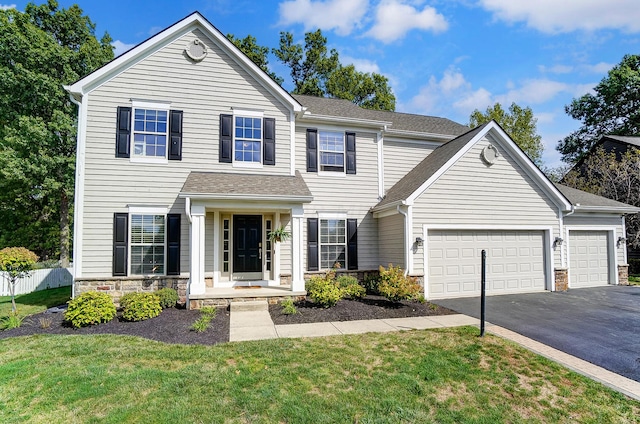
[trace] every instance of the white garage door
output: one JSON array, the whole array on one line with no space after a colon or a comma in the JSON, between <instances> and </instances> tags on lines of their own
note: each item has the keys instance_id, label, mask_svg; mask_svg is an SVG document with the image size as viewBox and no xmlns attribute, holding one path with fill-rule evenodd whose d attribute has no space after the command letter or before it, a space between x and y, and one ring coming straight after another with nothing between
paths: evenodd
<instances>
[{"instance_id":1,"label":"white garage door","mask_svg":"<svg viewBox=\"0 0 640 424\"><path fill-rule=\"evenodd\" d=\"M569 279L570 288L590 287L607 285L609 281L608 240L608 236L607 231L569 231Z\"/></svg>"},{"instance_id":2,"label":"white garage door","mask_svg":"<svg viewBox=\"0 0 640 424\"><path fill-rule=\"evenodd\" d=\"M545 279L543 231L480 231L428 230L428 298L442 298L480 295L481 277L481 250L487 250L487 293L492 294L540 291L545 290Z\"/></svg>"}]
</instances>

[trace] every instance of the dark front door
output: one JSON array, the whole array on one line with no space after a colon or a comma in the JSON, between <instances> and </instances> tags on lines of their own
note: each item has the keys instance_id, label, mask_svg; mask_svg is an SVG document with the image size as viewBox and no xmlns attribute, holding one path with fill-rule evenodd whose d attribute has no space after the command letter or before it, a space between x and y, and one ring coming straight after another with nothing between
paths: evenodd
<instances>
[{"instance_id":1,"label":"dark front door","mask_svg":"<svg viewBox=\"0 0 640 424\"><path fill-rule=\"evenodd\" d=\"M233 241L234 245L233 252L233 273L244 272L262 272L261 246L262 238L262 217L255 215L235 215L233 219Z\"/></svg>"}]
</instances>

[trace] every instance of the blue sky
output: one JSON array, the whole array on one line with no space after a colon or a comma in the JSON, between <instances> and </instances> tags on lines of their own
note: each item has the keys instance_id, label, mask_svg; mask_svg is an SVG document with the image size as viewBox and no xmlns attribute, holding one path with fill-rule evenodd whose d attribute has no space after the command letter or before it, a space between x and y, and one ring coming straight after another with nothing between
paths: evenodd
<instances>
[{"instance_id":1,"label":"blue sky","mask_svg":"<svg viewBox=\"0 0 640 424\"><path fill-rule=\"evenodd\" d=\"M328 39L328 47L338 49L342 63L352 63L361 71L380 73L388 77L397 99L397 111L447 117L461 123L468 123L470 112L500 102L506 107L512 102L531 107L538 120L538 130L545 146L544 160L547 167L561 164L555 148L558 141L580 126L564 113L564 106L574 98L589 92L625 54L637 54L640 46L640 7L637 0L336 0L295 0L273 1L217 0L168 1L162 0L84 0L72 1L60 0L62 8L77 3L97 25L96 34L100 37L106 30L113 37L117 55L196 10L201 13L222 32L241 37L251 34L263 45L277 47L280 31L291 31L297 41L303 41L304 32L321 28ZM0 1L0 8L13 7L23 11L27 1ZM281 76L288 76L285 68L272 55L269 65ZM285 88L291 89L290 81L285 81Z\"/></svg>"}]
</instances>

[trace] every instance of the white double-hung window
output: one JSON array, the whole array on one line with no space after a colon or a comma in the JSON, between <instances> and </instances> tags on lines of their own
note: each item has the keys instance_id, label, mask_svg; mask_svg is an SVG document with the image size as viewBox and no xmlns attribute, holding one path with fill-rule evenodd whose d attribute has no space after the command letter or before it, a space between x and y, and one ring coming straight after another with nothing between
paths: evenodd
<instances>
[{"instance_id":1,"label":"white double-hung window","mask_svg":"<svg viewBox=\"0 0 640 424\"><path fill-rule=\"evenodd\" d=\"M234 164L242 166L262 166L263 122L263 112L250 110L234 110L234 135L233 158Z\"/></svg>"},{"instance_id":2,"label":"white double-hung window","mask_svg":"<svg viewBox=\"0 0 640 424\"><path fill-rule=\"evenodd\" d=\"M133 101L132 150L131 158L157 160L167 160L169 121L169 104Z\"/></svg>"},{"instance_id":3,"label":"white double-hung window","mask_svg":"<svg viewBox=\"0 0 640 424\"><path fill-rule=\"evenodd\" d=\"M130 211L130 263L131 275L165 275L166 237L166 211L160 209L156 210L152 208L132 208Z\"/></svg>"},{"instance_id":4,"label":"white double-hung window","mask_svg":"<svg viewBox=\"0 0 640 424\"><path fill-rule=\"evenodd\" d=\"M339 267L346 268L346 247L347 242L346 231L346 219L320 219L320 265L321 269L330 269Z\"/></svg>"},{"instance_id":5,"label":"white double-hung window","mask_svg":"<svg viewBox=\"0 0 640 424\"><path fill-rule=\"evenodd\" d=\"M344 133L340 132L326 131L319 131L319 161L320 171L340 172L344 172L345 154L345 146Z\"/></svg>"}]
</instances>

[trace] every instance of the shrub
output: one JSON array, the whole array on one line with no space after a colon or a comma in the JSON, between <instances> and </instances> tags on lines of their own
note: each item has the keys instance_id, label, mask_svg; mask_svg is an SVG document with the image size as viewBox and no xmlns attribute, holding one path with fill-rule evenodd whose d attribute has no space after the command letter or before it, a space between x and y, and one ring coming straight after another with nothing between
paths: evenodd
<instances>
[{"instance_id":1,"label":"shrub","mask_svg":"<svg viewBox=\"0 0 640 424\"><path fill-rule=\"evenodd\" d=\"M341 275L336 281L339 287L344 291L344 295L349 297L353 299L358 299L364 297L366 294L366 290L363 286L359 284L357 278L351 276L345 275Z\"/></svg>"},{"instance_id":2,"label":"shrub","mask_svg":"<svg viewBox=\"0 0 640 424\"><path fill-rule=\"evenodd\" d=\"M123 308L122 318L128 321L140 321L152 318L158 316L162 310L160 303L160 298L154 293L135 292L125 295L121 300L121 305Z\"/></svg>"},{"instance_id":3,"label":"shrub","mask_svg":"<svg viewBox=\"0 0 640 424\"><path fill-rule=\"evenodd\" d=\"M283 309L282 310L283 314L288 315L293 315L298 313L298 311L292 299L284 299L281 304Z\"/></svg>"},{"instance_id":4,"label":"shrub","mask_svg":"<svg viewBox=\"0 0 640 424\"><path fill-rule=\"evenodd\" d=\"M364 277L363 284L364 288L365 288L367 293L372 294L379 294L378 287L380 279L379 275L367 275Z\"/></svg>"},{"instance_id":5,"label":"shrub","mask_svg":"<svg viewBox=\"0 0 640 424\"><path fill-rule=\"evenodd\" d=\"M402 300L415 299L421 294L422 289L414 277L405 276L403 270L399 267L394 267L390 264L388 268L380 267L380 281L378 286L378 290L381 295L392 301L397 302Z\"/></svg>"},{"instance_id":6,"label":"shrub","mask_svg":"<svg viewBox=\"0 0 640 424\"><path fill-rule=\"evenodd\" d=\"M7 330L20 327L25 317L20 316L15 312L10 312L8 316L2 318L1 323L1 330Z\"/></svg>"},{"instance_id":7,"label":"shrub","mask_svg":"<svg viewBox=\"0 0 640 424\"><path fill-rule=\"evenodd\" d=\"M65 314L65 319L70 322L73 326L78 328L84 326L97 324L110 321L116 316L116 308L111 297L107 294L94 291L84 293L68 302L68 308Z\"/></svg>"},{"instance_id":8,"label":"shrub","mask_svg":"<svg viewBox=\"0 0 640 424\"><path fill-rule=\"evenodd\" d=\"M318 276L311 277L307 284L306 288L309 295L314 302L326 308L334 306L340 300L344 297L344 290L338 286L335 280L335 274L333 271L329 271L324 277Z\"/></svg>"},{"instance_id":9,"label":"shrub","mask_svg":"<svg viewBox=\"0 0 640 424\"><path fill-rule=\"evenodd\" d=\"M162 288L154 293L160 298L160 304L163 309L174 307L178 301L179 297L177 291L171 288Z\"/></svg>"}]
</instances>

